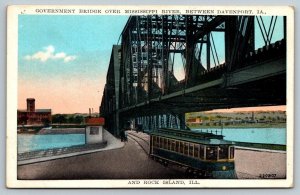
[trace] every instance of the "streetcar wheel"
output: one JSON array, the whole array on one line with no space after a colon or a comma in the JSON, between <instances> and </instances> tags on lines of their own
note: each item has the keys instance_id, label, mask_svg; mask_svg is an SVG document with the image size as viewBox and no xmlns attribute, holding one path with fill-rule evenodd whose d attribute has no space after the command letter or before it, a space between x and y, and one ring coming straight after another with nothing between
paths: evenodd
<instances>
[{"instance_id":1,"label":"streetcar wheel","mask_svg":"<svg viewBox=\"0 0 300 195\"><path fill-rule=\"evenodd\" d=\"M192 172L192 170L189 166L186 170L187 175L188 174L191 174Z\"/></svg>"},{"instance_id":2,"label":"streetcar wheel","mask_svg":"<svg viewBox=\"0 0 300 195\"><path fill-rule=\"evenodd\" d=\"M168 166L168 162L166 161L164 161L163 164L166 168Z\"/></svg>"},{"instance_id":3,"label":"streetcar wheel","mask_svg":"<svg viewBox=\"0 0 300 195\"><path fill-rule=\"evenodd\" d=\"M205 172L201 170L199 171L198 172L198 176L200 177L204 177L205 173Z\"/></svg>"}]
</instances>

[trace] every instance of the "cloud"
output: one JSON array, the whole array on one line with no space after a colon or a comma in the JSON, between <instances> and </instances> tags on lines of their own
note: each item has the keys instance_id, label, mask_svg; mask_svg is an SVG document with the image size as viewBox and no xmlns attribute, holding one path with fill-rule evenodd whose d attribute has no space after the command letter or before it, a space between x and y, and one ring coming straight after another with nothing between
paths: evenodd
<instances>
[{"instance_id":1,"label":"cloud","mask_svg":"<svg viewBox=\"0 0 300 195\"><path fill-rule=\"evenodd\" d=\"M67 56L64 58L64 62L67 62L72 61L76 59L76 56Z\"/></svg>"},{"instance_id":2,"label":"cloud","mask_svg":"<svg viewBox=\"0 0 300 195\"><path fill-rule=\"evenodd\" d=\"M55 53L55 49L54 46L50 45L46 47L41 51L39 51L31 55L26 55L24 58L27 60L38 60L42 62L46 62L46 61L51 59L54 60L62 60L66 63L67 63L76 59L77 57L73 55L67 55L67 54L63 52Z\"/></svg>"}]
</instances>

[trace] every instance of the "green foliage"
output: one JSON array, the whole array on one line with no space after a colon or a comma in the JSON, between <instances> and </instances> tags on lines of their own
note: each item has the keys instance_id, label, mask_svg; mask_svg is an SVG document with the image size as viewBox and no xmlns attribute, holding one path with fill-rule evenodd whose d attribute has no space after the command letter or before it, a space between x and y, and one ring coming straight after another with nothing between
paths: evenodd
<instances>
[{"instance_id":1,"label":"green foliage","mask_svg":"<svg viewBox=\"0 0 300 195\"><path fill-rule=\"evenodd\" d=\"M57 115L53 115L52 118L52 123L57 123L61 124L62 123L66 123L67 121L66 116L62 114L55 114Z\"/></svg>"},{"instance_id":2,"label":"green foliage","mask_svg":"<svg viewBox=\"0 0 300 195\"><path fill-rule=\"evenodd\" d=\"M84 122L84 116L80 115L70 114L56 114L52 116L52 123L67 124L80 124Z\"/></svg>"}]
</instances>

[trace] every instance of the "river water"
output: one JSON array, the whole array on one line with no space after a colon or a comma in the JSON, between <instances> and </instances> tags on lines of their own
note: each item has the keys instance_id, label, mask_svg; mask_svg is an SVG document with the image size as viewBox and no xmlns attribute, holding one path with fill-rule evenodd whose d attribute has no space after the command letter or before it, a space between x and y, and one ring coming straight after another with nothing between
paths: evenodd
<instances>
[{"instance_id":1,"label":"river water","mask_svg":"<svg viewBox=\"0 0 300 195\"><path fill-rule=\"evenodd\" d=\"M54 134L46 135L18 134L18 153L55 148L68 147L76 145L80 145L85 144L85 134ZM228 128L224 128L222 132L225 140L244 142L257 143L280 144L286 145L286 128ZM203 131L215 131L215 129L201 129ZM200 131L200 129L192 129L194 131ZM219 133L220 133L220 129L217 129Z\"/></svg>"},{"instance_id":2,"label":"river water","mask_svg":"<svg viewBox=\"0 0 300 195\"><path fill-rule=\"evenodd\" d=\"M80 145L85 144L85 134L58 134L42 135L22 134L18 134L17 138L18 146L18 153L26 152L31 151L49 149L54 148L71 147L69 146Z\"/></svg>"},{"instance_id":3,"label":"river water","mask_svg":"<svg viewBox=\"0 0 300 195\"><path fill-rule=\"evenodd\" d=\"M223 131L224 139L232 141L244 142L257 143L278 144L282 144L285 145L286 143L286 128L224 128ZM203 131L207 131L206 130L210 132L212 130L214 133L214 129L201 129ZM192 129L194 131L200 131L200 129ZM220 131L220 128L216 130Z\"/></svg>"}]
</instances>

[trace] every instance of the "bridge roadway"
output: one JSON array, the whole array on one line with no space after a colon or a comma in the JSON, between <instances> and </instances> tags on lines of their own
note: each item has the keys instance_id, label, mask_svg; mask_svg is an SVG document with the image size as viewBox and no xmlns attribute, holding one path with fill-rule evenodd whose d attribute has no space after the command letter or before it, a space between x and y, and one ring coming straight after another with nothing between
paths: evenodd
<instances>
[{"instance_id":1,"label":"bridge roadway","mask_svg":"<svg viewBox=\"0 0 300 195\"><path fill-rule=\"evenodd\" d=\"M162 114L170 112L170 110L174 113L181 113L197 111L204 111L208 110L232 107L242 107L276 105L281 105L286 104L286 89L285 85L286 75L286 63L284 58L280 58L260 63L251 66L247 66L234 71L229 74L221 76L219 78L165 95L150 99L150 100L120 109L119 111L121 115L139 116L153 114Z\"/></svg>"},{"instance_id":2,"label":"bridge roadway","mask_svg":"<svg viewBox=\"0 0 300 195\"><path fill-rule=\"evenodd\" d=\"M128 141L123 148L111 150L60 159L18 166L18 179L33 179L38 180L65 179L176 179L188 179L192 176L187 176L184 169L176 166L171 166L165 167L159 163L150 159L146 153L147 142L144 141L149 139L149 135L132 131L129 132ZM235 157L237 174L239 179L259 179L261 174L275 174L277 178L284 178L286 174L286 153L275 152L239 149L236 149L236 153ZM137 138L141 136L143 140Z\"/></svg>"}]
</instances>

